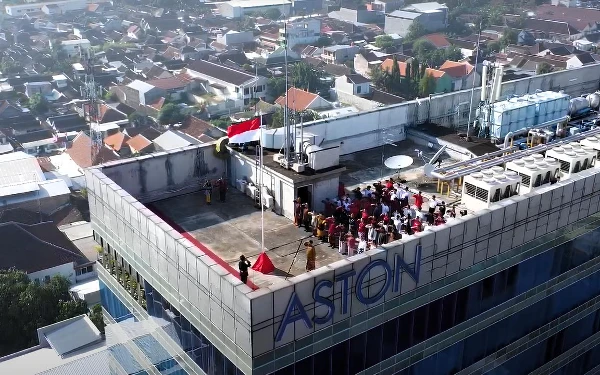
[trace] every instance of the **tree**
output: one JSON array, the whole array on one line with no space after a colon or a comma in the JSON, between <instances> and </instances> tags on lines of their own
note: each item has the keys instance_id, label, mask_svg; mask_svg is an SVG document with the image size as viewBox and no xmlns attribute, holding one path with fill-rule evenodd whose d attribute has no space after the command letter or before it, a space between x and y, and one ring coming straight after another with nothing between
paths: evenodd
<instances>
[{"instance_id":1,"label":"tree","mask_svg":"<svg viewBox=\"0 0 600 375\"><path fill-rule=\"evenodd\" d=\"M543 62L538 65L537 64L536 74L544 74L549 73L553 71L553 66L547 63Z\"/></svg>"},{"instance_id":2,"label":"tree","mask_svg":"<svg viewBox=\"0 0 600 375\"><path fill-rule=\"evenodd\" d=\"M69 292L69 280L61 276L55 276L47 283L32 282L24 272L12 269L10 270L0 270L0 308L2 312L0 316L0 356L2 356L19 351L37 344L37 328L55 323L61 320L70 318L87 312L80 301L72 301Z\"/></svg>"},{"instance_id":3,"label":"tree","mask_svg":"<svg viewBox=\"0 0 600 375\"><path fill-rule=\"evenodd\" d=\"M484 54L487 56L491 55L493 53L500 52L503 48L503 47L500 42L496 41L492 41L494 42L488 42L484 50Z\"/></svg>"},{"instance_id":4,"label":"tree","mask_svg":"<svg viewBox=\"0 0 600 375\"><path fill-rule=\"evenodd\" d=\"M161 125L174 124L183 121L184 117L181 111L180 107L173 103L168 103L162 107L159 113L157 120Z\"/></svg>"},{"instance_id":5,"label":"tree","mask_svg":"<svg viewBox=\"0 0 600 375\"><path fill-rule=\"evenodd\" d=\"M301 61L293 65L291 70L292 80L292 85L299 88L313 92L317 91L321 84L320 79L322 75L320 72L315 70L312 66L305 62Z\"/></svg>"},{"instance_id":6,"label":"tree","mask_svg":"<svg viewBox=\"0 0 600 375\"><path fill-rule=\"evenodd\" d=\"M19 64L18 64L13 60L7 57L4 57L0 58L0 73L5 74L3 75L19 73L23 71L23 67Z\"/></svg>"},{"instance_id":7,"label":"tree","mask_svg":"<svg viewBox=\"0 0 600 375\"><path fill-rule=\"evenodd\" d=\"M399 93L401 90L401 79L402 79L397 57L395 54L393 57L393 63L390 75L390 80L388 90L393 93Z\"/></svg>"},{"instance_id":8,"label":"tree","mask_svg":"<svg viewBox=\"0 0 600 375\"><path fill-rule=\"evenodd\" d=\"M379 48L385 49L394 45L394 39L389 35L381 35L376 37L374 45Z\"/></svg>"},{"instance_id":9,"label":"tree","mask_svg":"<svg viewBox=\"0 0 600 375\"><path fill-rule=\"evenodd\" d=\"M417 21L413 21L409 27L408 32L405 38L405 41L413 41L426 34L427 32L426 28L419 22Z\"/></svg>"},{"instance_id":10,"label":"tree","mask_svg":"<svg viewBox=\"0 0 600 375\"><path fill-rule=\"evenodd\" d=\"M455 46L452 46L445 50L445 59L447 60L454 61L458 61L463 59L463 55L460 49Z\"/></svg>"},{"instance_id":11,"label":"tree","mask_svg":"<svg viewBox=\"0 0 600 375\"><path fill-rule=\"evenodd\" d=\"M271 122L269 125L269 129L279 128L283 127L285 118L284 117L284 110L283 108L279 108L272 114L271 118Z\"/></svg>"},{"instance_id":12,"label":"tree","mask_svg":"<svg viewBox=\"0 0 600 375\"><path fill-rule=\"evenodd\" d=\"M420 62L431 63L435 50L436 52L436 47L429 41L425 39L421 39L414 42L412 52L414 57L418 59Z\"/></svg>"},{"instance_id":13,"label":"tree","mask_svg":"<svg viewBox=\"0 0 600 375\"><path fill-rule=\"evenodd\" d=\"M89 317L96 327L101 333L104 333L105 324L101 305L99 304L95 304L97 305L94 305L89 313Z\"/></svg>"},{"instance_id":14,"label":"tree","mask_svg":"<svg viewBox=\"0 0 600 375\"><path fill-rule=\"evenodd\" d=\"M268 94L273 98L277 98L286 92L286 86L285 77L274 77L269 79L268 84Z\"/></svg>"},{"instance_id":15,"label":"tree","mask_svg":"<svg viewBox=\"0 0 600 375\"><path fill-rule=\"evenodd\" d=\"M428 74L430 73L426 74L420 79L419 84L419 92L422 97L428 96L430 94L434 93L435 91L436 82L434 77L430 74Z\"/></svg>"},{"instance_id":16,"label":"tree","mask_svg":"<svg viewBox=\"0 0 600 375\"><path fill-rule=\"evenodd\" d=\"M147 121L147 116L138 112L132 112L128 117L129 122L133 125L145 125Z\"/></svg>"},{"instance_id":17,"label":"tree","mask_svg":"<svg viewBox=\"0 0 600 375\"><path fill-rule=\"evenodd\" d=\"M47 112L49 108L48 107L48 103L46 99L40 94L36 93L29 98L29 102L28 106L31 111L36 114L43 114Z\"/></svg>"},{"instance_id":18,"label":"tree","mask_svg":"<svg viewBox=\"0 0 600 375\"><path fill-rule=\"evenodd\" d=\"M273 20L277 20L281 17L281 13L279 9L275 8L270 8L265 11L263 15L264 15L265 18Z\"/></svg>"},{"instance_id":19,"label":"tree","mask_svg":"<svg viewBox=\"0 0 600 375\"><path fill-rule=\"evenodd\" d=\"M327 37L320 37L315 44L316 47L326 47L332 45L333 42L331 38Z\"/></svg>"},{"instance_id":20,"label":"tree","mask_svg":"<svg viewBox=\"0 0 600 375\"><path fill-rule=\"evenodd\" d=\"M109 91L105 93L104 98L105 101L114 102L120 101L116 93L114 92Z\"/></svg>"},{"instance_id":21,"label":"tree","mask_svg":"<svg viewBox=\"0 0 600 375\"><path fill-rule=\"evenodd\" d=\"M500 39L500 42L503 47L505 47L511 44L516 44L518 40L518 33L515 29L508 28L503 31L503 35Z\"/></svg>"}]
</instances>

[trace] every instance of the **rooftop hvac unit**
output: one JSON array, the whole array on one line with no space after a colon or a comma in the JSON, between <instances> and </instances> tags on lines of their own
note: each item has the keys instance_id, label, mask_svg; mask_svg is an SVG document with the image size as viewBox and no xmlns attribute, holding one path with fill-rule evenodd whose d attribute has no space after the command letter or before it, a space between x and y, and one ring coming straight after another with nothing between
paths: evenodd
<instances>
[{"instance_id":1,"label":"rooftop hvac unit","mask_svg":"<svg viewBox=\"0 0 600 375\"><path fill-rule=\"evenodd\" d=\"M568 144L561 147L557 147L546 152L546 159L553 160L559 163L560 168L560 178L564 180L571 177L572 175L593 167L596 164L597 152L588 148L584 149L580 147L573 147L573 144Z\"/></svg>"},{"instance_id":2,"label":"rooftop hvac unit","mask_svg":"<svg viewBox=\"0 0 600 375\"><path fill-rule=\"evenodd\" d=\"M487 208L496 203L502 200L507 199L514 195L518 194L520 184L521 180L520 176L514 173L496 173L491 170L485 170L478 174L474 174L465 176L463 184L462 199L462 203L470 210L475 211Z\"/></svg>"},{"instance_id":3,"label":"rooftop hvac unit","mask_svg":"<svg viewBox=\"0 0 600 375\"><path fill-rule=\"evenodd\" d=\"M597 152L597 157L600 157L600 139L594 136L592 136L584 139L580 141L581 144L585 146L590 147Z\"/></svg>"},{"instance_id":4,"label":"rooftop hvac unit","mask_svg":"<svg viewBox=\"0 0 600 375\"><path fill-rule=\"evenodd\" d=\"M506 172L511 172L520 178L520 185L519 194L521 195L526 194L537 188L555 181L559 168L557 163L549 163L539 154L535 154L528 157L511 161L506 164Z\"/></svg>"}]
</instances>

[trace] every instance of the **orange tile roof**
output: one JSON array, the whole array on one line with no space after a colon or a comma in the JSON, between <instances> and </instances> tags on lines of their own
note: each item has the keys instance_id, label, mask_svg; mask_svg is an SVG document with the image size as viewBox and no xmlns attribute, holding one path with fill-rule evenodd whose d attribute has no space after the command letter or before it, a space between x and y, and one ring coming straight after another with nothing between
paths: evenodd
<instances>
[{"instance_id":1,"label":"orange tile roof","mask_svg":"<svg viewBox=\"0 0 600 375\"><path fill-rule=\"evenodd\" d=\"M443 77L446 73L443 71L438 70L429 68L426 68L426 74L429 74L433 76L433 77L437 79ZM389 58L388 57L381 65L382 70L384 70L391 71L391 70L393 63L393 59ZM399 61L398 60L398 64L401 76L406 76L406 71L407 63Z\"/></svg>"},{"instance_id":2,"label":"orange tile roof","mask_svg":"<svg viewBox=\"0 0 600 375\"><path fill-rule=\"evenodd\" d=\"M92 143L90 137L83 132L80 132L73 140L70 147L66 151L73 161L81 168L86 168L106 162L119 159L119 156L109 149L103 146L97 146L98 150L93 161L92 158L91 151Z\"/></svg>"},{"instance_id":3,"label":"orange tile roof","mask_svg":"<svg viewBox=\"0 0 600 375\"><path fill-rule=\"evenodd\" d=\"M440 66L439 70L445 72L454 78L460 78L469 75L472 71L474 67L470 64L465 62L456 62L447 60Z\"/></svg>"},{"instance_id":4,"label":"orange tile roof","mask_svg":"<svg viewBox=\"0 0 600 375\"><path fill-rule=\"evenodd\" d=\"M140 134L139 134L134 137L130 139L126 142L133 150L135 152L140 152L147 147L153 144L152 143L152 142L142 135Z\"/></svg>"},{"instance_id":5,"label":"orange tile roof","mask_svg":"<svg viewBox=\"0 0 600 375\"><path fill-rule=\"evenodd\" d=\"M451 45L449 41L446 39L445 35L438 33L433 33L435 34L431 34L423 36L422 39L428 40L430 42L436 47L439 48L443 48L447 47Z\"/></svg>"},{"instance_id":6,"label":"orange tile roof","mask_svg":"<svg viewBox=\"0 0 600 375\"><path fill-rule=\"evenodd\" d=\"M129 136L121 132L118 132L105 138L104 139L104 144L116 151L120 151L124 144L131 139Z\"/></svg>"},{"instance_id":7,"label":"orange tile roof","mask_svg":"<svg viewBox=\"0 0 600 375\"><path fill-rule=\"evenodd\" d=\"M308 109L311 103L318 98L318 95L297 88L291 87L286 94L288 97L288 108L297 111L302 111ZM280 96L275 103L285 107L286 101L285 96Z\"/></svg>"},{"instance_id":8,"label":"orange tile roof","mask_svg":"<svg viewBox=\"0 0 600 375\"><path fill-rule=\"evenodd\" d=\"M167 100L163 97L160 97L153 102L147 105L157 110L160 110L163 106L165 104L165 100Z\"/></svg>"}]
</instances>

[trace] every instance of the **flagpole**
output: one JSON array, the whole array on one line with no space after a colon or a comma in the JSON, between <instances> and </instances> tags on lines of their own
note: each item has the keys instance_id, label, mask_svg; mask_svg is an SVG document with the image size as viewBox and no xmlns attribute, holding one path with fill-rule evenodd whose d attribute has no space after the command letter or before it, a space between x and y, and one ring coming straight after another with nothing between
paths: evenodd
<instances>
[{"instance_id":1,"label":"flagpole","mask_svg":"<svg viewBox=\"0 0 600 375\"><path fill-rule=\"evenodd\" d=\"M260 134L259 147L260 147L259 151L260 173L260 197L261 219L261 252L265 252L264 243L265 245L264 236L264 211L263 202L264 196L263 198L264 191L263 178L264 174L263 169L263 148L262 144L263 136L263 116L261 111L260 116Z\"/></svg>"}]
</instances>

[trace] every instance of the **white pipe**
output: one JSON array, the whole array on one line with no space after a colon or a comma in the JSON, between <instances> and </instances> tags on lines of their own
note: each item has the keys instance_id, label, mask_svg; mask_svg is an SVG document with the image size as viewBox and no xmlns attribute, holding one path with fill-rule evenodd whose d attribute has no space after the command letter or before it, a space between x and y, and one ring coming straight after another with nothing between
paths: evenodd
<instances>
[{"instance_id":1,"label":"white pipe","mask_svg":"<svg viewBox=\"0 0 600 375\"><path fill-rule=\"evenodd\" d=\"M530 155L544 152L549 149L565 144L583 139L591 136L600 134L600 128L596 128L563 139L563 140L546 144L542 144L519 152L514 152L491 160L483 161L495 154L508 152L517 147L513 147L488 154L464 162L460 162L443 168L439 168L431 172L432 177L444 180L451 180L483 170L499 164L505 163L514 160ZM465 165L465 169L454 170L455 168ZM451 173L445 174L448 171L452 171Z\"/></svg>"},{"instance_id":2,"label":"white pipe","mask_svg":"<svg viewBox=\"0 0 600 375\"><path fill-rule=\"evenodd\" d=\"M482 73L481 90L481 100L482 102L486 100L487 94L486 86L487 84L487 79L488 69L487 65L484 65L482 69Z\"/></svg>"},{"instance_id":3,"label":"white pipe","mask_svg":"<svg viewBox=\"0 0 600 375\"><path fill-rule=\"evenodd\" d=\"M497 70L497 82L496 91L494 97L494 101L496 101L500 98L502 85L503 71L503 67L504 66L500 65Z\"/></svg>"}]
</instances>

